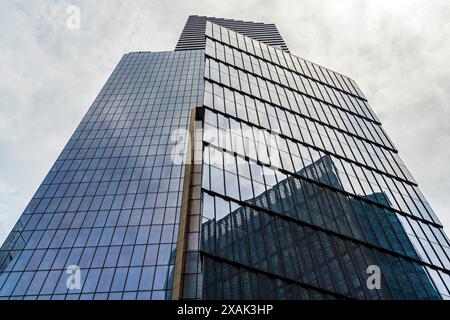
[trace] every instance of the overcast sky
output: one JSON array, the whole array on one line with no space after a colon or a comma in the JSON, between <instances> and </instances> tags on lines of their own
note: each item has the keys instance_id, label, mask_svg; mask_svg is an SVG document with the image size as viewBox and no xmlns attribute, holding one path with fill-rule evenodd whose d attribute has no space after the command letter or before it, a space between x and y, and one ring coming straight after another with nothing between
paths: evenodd
<instances>
[{"instance_id":1,"label":"overcast sky","mask_svg":"<svg viewBox=\"0 0 450 320\"><path fill-rule=\"evenodd\" d=\"M450 1L425 1L406 0L348 1L338 0L288 1L230 1L149 1L125 0L67 1L17 1L0 1L0 244L4 240L56 159L90 105L123 54L132 51L168 51L173 49L188 15L196 14L272 23L276 24L292 53L354 78L367 96L372 107L381 119L384 127L400 151L400 155L418 182L423 192L449 232L450 226L450 136ZM81 10L81 28L73 31L67 27L67 7L77 5Z\"/></svg>"}]
</instances>

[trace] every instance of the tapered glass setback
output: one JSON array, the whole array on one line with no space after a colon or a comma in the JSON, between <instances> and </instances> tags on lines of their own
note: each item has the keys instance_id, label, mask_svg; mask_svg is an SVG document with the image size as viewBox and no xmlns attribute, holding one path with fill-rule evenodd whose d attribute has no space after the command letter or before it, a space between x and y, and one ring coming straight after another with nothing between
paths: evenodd
<instances>
[{"instance_id":1,"label":"tapered glass setback","mask_svg":"<svg viewBox=\"0 0 450 320\"><path fill-rule=\"evenodd\" d=\"M202 294L198 298L215 299L230 298L259 299L439 299L448 297L449 242L438 219L420 191L357 85L349 78L216 24L208 22L206 29L205 99L203 183L203 216L200 248L203 264L201 281L196 281ZM372 288L369 278L374 267L381 272L380 289Z\"/></svg>"}]
</instances>

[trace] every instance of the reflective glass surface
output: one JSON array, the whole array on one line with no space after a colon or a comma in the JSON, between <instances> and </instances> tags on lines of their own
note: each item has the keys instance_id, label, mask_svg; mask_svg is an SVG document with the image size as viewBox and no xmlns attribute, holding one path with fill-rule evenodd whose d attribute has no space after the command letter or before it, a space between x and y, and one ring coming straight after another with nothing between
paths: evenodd
<instances>
[{"instance_id":1,"label":"reflective glass surface","mask_svg":"<svg viewBox=\"0 0 450 320\"><path fill-rule=\"evenodd\" d=\"M337 299L445 299L450 298L450 242L444 233L440 222L418 188L363 94L353 80L327 69L213 23L207 23L205 77L202 200L202 223L200 247L203 281L197 283L202 298ZM374 266L381 270L381 289L374 290L368 287L368 270Z\"/></svg>"},{"instance_id":2,"label":"reflective glass surface","mask_svg":"<svg viewBox=\"0 0 450 320\"><path fill-rule=\"evenodd\" d=\"M172 164L171 154L176 142L170 139L171 131L180 128L187 128L192 107L201 104L203 92L204 51L191 51L125 54L83 119L1 249L0 254L0 299L165 299L171 296L184 172L184 166ZM66 270L71 266L79 266L81 288L68 289L67 282L70 276Z\"/></svg>"}]
</instances>

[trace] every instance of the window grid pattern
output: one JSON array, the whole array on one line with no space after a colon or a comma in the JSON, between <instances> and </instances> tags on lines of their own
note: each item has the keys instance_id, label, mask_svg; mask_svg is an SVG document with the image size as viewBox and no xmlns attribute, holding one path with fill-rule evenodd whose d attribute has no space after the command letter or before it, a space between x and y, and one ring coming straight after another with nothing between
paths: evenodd
<instances>
[{"instance_id":1,"label":"window grid pattern","mask_svg":"<svg viewBox=\"0 0 450 320\"><path fill-rule=\"evenodd\" d=\"M239 119L242 121L251 123L251 125L270 130L278 135L285 137L293 141L302 143L349 160L356 163L382 172L392 177L413 185L416 185L396 153L382 148L374 144L368 143L364 144L364 140L327 126L322 123L310 120L264 103L215 83L205 81L205 106Z\"/></svg>"},{"instance_id":2,"label":"window grid pattern","mask_svg":"<svg viewBox=\"0 0 450 320\"><path fill-rule=\"evenodd\" d=\"M124 56L104 86L33 198L0 251L0 299L165 299L171 297L174 264L184 171L184 166L172 164L171 154L176 142L171 140L170 135L173 130L188 127L191 107L201 104L203 97L204 50L192 51L149 53L131 53ZM66 268L75 264L81 268L81 290L68 290Z\"/></svg>"},{"instance_id":3,"label":"window grid pattern","mask_svg":"<svg viewBox=\"0 0 450 320\"><path fill-rule=\"evenodd\" d=\"M249 74L246 70L242 71L219 61L207 59L207 76L211 81L220 83L228 87L226 89L234 89L245 93L249 96L257 97L256 101L272 103L286 110L290 116L297 115L314 120L318 123L346 132L359 139L370 141L374 144L385 148L392 153L397 153L380 125L356 116L350 113L341 112L337 109L318 100L312 99L305 94L301 94L278 86L267 85L266 80L261 80ZM399 158L398 161L408 179L413 180L411 176Z\"/></svg>"},{"instance_id":4,"label":"window grid pattern","mask_svg":"<svg viewBox=\"0 0 450 320\"><path fill-rule=\"evenodd\" d=\"M370 198L370 195L379 194L381 196L370 199L380 204L392 208L400 212L437 224L428 213L416 194L413 186L401 183L376 171L355 164L344 158L339 158L330 153L322 152L303 144L295 142L265 130L211 111L207 109L205 113L205 128L207 133L206 142L211 142L218 146L241 154L288 171L294 174L300 172L302 168L326 156L331 158L340 180L338 185L333 179L310 172L303 172L303 176L322 182L355 195ZM270 145L270 141L276 141L276 145ZM280 163L272 163L276 160ZM268 157L276 155L272 158Z\"/></svg>"},{"instance_id":5,"label":"window grid pattern","mask_svg":"<svg viewBox=\"0 0 450 320\"><path fill-rule=\"evenodd\" d=\"M311 145L320 150L338 155L343 159L349 159L355 162L364 164L364 167L352 166L363 171L359 176L350 168L347 173L360 179L362 183L377 185L376 189L383 188L394 195L401 194L401 196L393 196L390 200L392 208L421 217L435 223L440 224L439 220L415 184L405 179L407 170L401 170L396 160L398 156L394 157L390 154L391 162L384 157L378 157L375 150L371 156L366 149L372 145L360 140L358 144L353 139L353 148L350 148L345 136L333 136L333 131L321 130L313 123L308 126L308 122L291 117L290 122L282 112L276 112L276 107L270 115L256 112L248 112L249 108L239 103L240 97L234 92L226 91L230 95L225 96L224 88L216 86L218 96L214 95L213 106L217 109L223 109L222 106L227 103L227 111L230 110L233 115L252 123L258 123L258 117L266 118L271 125L275 128L275 132L281 132L287 136L296 136L295 140L307 145ZM204 104L211 105L211 92L207 92ZM389 171L389 175L381 175L375 170L370 170L375 167L381 171ZM348 157L343 150L347 150ZM207 85L206 90L212 87ZM337 137L331 140L330 136ZM232 108L236 108L233 114ZM349 162L345 160L344 165ZM373 177L378 175L378 179Z\"/></svg>"},{"instance_id":6,"label":"window grid pattern","mask_svg":"<svg viewBox=\"0 0 450 320\"><path fill-rule=\"evenodd\" d=\"M309 65L294 56L209 22L206 32L205 100L203 190L203 216L201 248L205 259L203 273L203 290L205 297L216 298L233 291L239 297L246 296L250 285L252 294L257 295L264 281L257 275L267 273L279 280L288 281L342 297L361 299L437 299L450 297L450 243L443 231L442 226L412 178L364 97L352 80L334 75L323 68ZM368 290L366 286L366 268L374 264L380 266L383 276L382 290ZM274 137L280 162L274 166L269 157ZM251 280L243 280L249 270L253 273ZM305 76L306 68L316 71ZM293 290L291 286L286 296L292 297Z\"/></svg>"},{"instance_id":7,"label":"window grid pattern","mask_svg":"<svg viewBox=\"0 0 450 320\"><path fill-rule=\"evenodd\" d=\"M272 81L290 88L304 92L318 99L324 100L329 103L360 116L379 123L378 119L367 103L356 84L347 77L338 74L316 65L322 72L315 72L313 64L293 55L245 36L223 27L216 27L210 22L206 30L207 41L205 50L206 54L224 61L227 54L228 61L235 60L235 66L245 70L251 71ZM323 80L323 74L333 74L335 81ZM342 95L335 91L338 90L344 94L341 100L335 100Z\"/></svg>"},{"instance_id":8,"label":"window grid pattern","mask_svg":"<svg viewBox=\"0 0 450 320\"><path fill-rule=\"evenodd\" d=\"M239 216L238 211L249 207L289 222L294 225L306 225L310 228L319 227L322 232L357 243L375 249L377 253L388 254L393 257L402 259L406 263L413 263L419 269L425 265L422 260L427 261L426 268L438 269L443 279L448 277L446 268L435 268L442 265L431 247L432 244L421 239L410 240L410 236L401 225L409 222L400 219L391 211L382 209L346 195L337 193L327 188L258 164L254 161L239 156L234 159L234 153L224 153L223 149L208 145L205 149L205 157L203 187L209 194L204 194L204 204L203 217L216 227L217 231L208 231L208 227L203 224L203 240L208 242L204 249L213 247L209 242L223 243L232 246L236 242L235 255L242 255L243 241L240 237L232 238L232 234L254 236L254 231L240 229L230 224L223 226L233 216ZM308 170L316 171L320 169L332 175L332 165L328 158L324 158L309 166ZM214 204L209 195L214 195L223 206L223 201L233 201L232 210ZM429 261L424 250L420 251L423 256L419 257L415 250L416 246L429 246L428 255L437 259ZM428 233L434 236L446 237L441 230L423 224L422 228L429 227ZM268 261L280 250L276 249L272 252L262 256ZM222 256L228 252L221 246L213 252ZM448 269L448 258L443 253L441 259L446 259ZM249 249L250 255L257 249L253 247ZM433 242L435 249L439 248L439 243ZM311 265L311 270L318 270ZM432 287L429 280L427 286ZM425 274L422 270L421 277ZM444 244L448 246L448 241Z\"/></svg>"},{"instance_id":9,"label":"window grid pattern","mask_svg":"<svg viewBox=\"0 0 450 320\"><path fill-rule=\"evenodd\" d=\"M348 157L354 158L354 160L393 174L397 174L402 179L415 182L399 158L396 152L375 141L359 135L363 128L356 125L359 131L354 130L350 121L342 119L337 109L331 109L325 105L315 104L307 97L299 98L300 104L293 100L291 104L303 109L295 111L268 103L249 94L243 94L227 85L229 79L228 74L223 74L221 80L206 80L206 89L209 94L205 98L205 106L212 106L213 98L219 100L214 104L220 112L226 110L228 114L239 115L243 120L250 121L257 120L259 125L277 132L288 135L295 139L303 136L301 129L310 129L315 135L320 135L323 142L320 142L319 146ZM206 78L209 79L218 78L218 69L210 68L207 60ZM381 158L384 164L375 163L370 154ZM369 142L364 150L359 151L356 147L364 142ZM337 139L341 141L342 147L332 142ZM286 127L281 126L277 118L281 119ZM394 166L384 163L391 161ZM269 122L273 118L277 121L273 123ZM308 143L314 143L312 139L308 139ZM310 138L309 132L304 139ZM328 132L328 138L324 131Z\"/></svg>"},{"instance_id":10,"label":"window grid pattern","mask_svg":"<svg viewBox=\"0 0 450 320\"><path fill-rule=\"evenodd\" d=\"M253 74L246 72L244 73L240 73L237 77L238 81L235 90L239 90L241 94L239 95L232 93L225 97L223 94L225 100L230 100L232 105L232 101L236 100L236 110L244 110L238 114L238 116L246 119L244 112L247 108L247 104L242 102L242 99L239 97L246 98L246 94L250 94L245 90L246 85L243 85L243 83L251 83L248 77ZM324 130L310 130L316 127L313 125L301 125L304 123L300 122L298 125L299 129L303 127L307 128L310 134L304 134L305 138L301 138L307 143L312 140L313 145L321 147L323 149L325 149L325 145L331 145L333 140L331 140L327 134L329 133ZM410 182L412 188L414 186L414 192L408 197L417 198L421 204L419 208L420 211L424 206L426 210L422 210L425 214L431 217L431 221L439 223L439 221L435 215L433 211L427 202L424 198L419 189L415 186L413 182ZM402 162L398 162L399 157L388 156L386 157L390 159L386 161L390 163L394 163L397 165L392 165L393 172L392 170L391 172L396 178L403 177L407 180L409 180L405 177L410 176L407 170L403 170L399 169L404 166ZM214 69L211 65L207 63L205 70L205 77L208 79L214 80L212 74L213 74L212 70ZM280 127L285 127L289 128L290 127L286 124L290 121L280 113L276 112L278 120L281 118ZM360 140L360 143L354 143L356 148L360 150L366 150L365 145L371 145ZM275 91L273 94L274 98L271 100L276 100L279 102L275 105L281 105L280 101L284 100L279 98L280 94ZM219 26L217 27L219 34L214 36L219 37L222 33L229 32L227 29ZM403 189L409 188L408 183L400 183L400 192L403 193ZM230 76L220 76L220 84L227 81L221 81L224 79L233 78ZM340 148L344 148L340 140L348 141L349 140L337 138L337 141L340 146ZM258 84L255 89L260 89L262 85ZM414 208L408 208L408 212L414 211ZM258 121L254 118L258 118L254 114L253 122ZM231 62L228 62L230 68L232 66ZM404 202L411 202L407 198ZM296 122L291 121L294 127ZM379 160L382 161L383 157L379 157ZM287 101L282 105L288 105ZM321 136L317 133L321 132L323 134ZM398 171L393 170L394 166ZM390 189L396 190L397 187ZM360 151L361 155L365 153ZM387 163L384 168L388 167ZM322 141L330 141L325 143ZM407 206L405 206L405 210L407 210ZM318 135L321 137L314 137ZM243 104L246 107L242 107ZM380 128L380 126L374 126ZM369 129L364 131L370 131ZM331 149L326 151L332 151ZM338 145L335 143L336 147ZM407 194L405 192L405 197ZM297 138L300 139L300 136ZM324 137L327 136L327 139ZM273 50L277 51L276 49ZM281 130L277 131L280 132ZM248 104L251 105L251 103ZM316 132L316 134L313 133ZM333 135L330 136L333 137Z\"/></svg>"},{"instance_id":11,"label":"window grid pattern","mask_svg":"<svg viewBox=\"0 0 450 320\"><path fill-rule=\"evenodd\" d=\"M346 191L341 181L346 181L349 185L361 182L357 179L350 179L345 177L346 173L339 170L338 160L332 156L316 153L314 158L311 158L311 154L307 148L302 148L302 154L307 154L303 158L299 155L295 170L292 165L277 168L290 175L297 176L309 181L319 182L315 188L326 190L325 186L333 187L333 192L327 192L330 198L335 199L339 196L347 198L354 192L341 192ZM450 250L449 243L440 227L428 223L424 220L419 220L415 217L397 213L399 217L394 219L410 220L413 224L418 224L431 235L430 239L419 237L412 232L415 242L424 242L424 248L436 248L428 253L432 260L423 254L426 262L444 268L450 268ZM368 217L376 219L372 222L374 227L383 226L384 230L390 237L388 243L404 235L395 235L394 229L391 225L389 216L396 214L386 206L382 206L378 204L387 204L389 192L379 189L377 191L367 190L365 196L351 196L353 204L362 202L364 207L374 214ZM336 211L336 214L330 216L328 220L319 220L316 225L326 227L332 230L351 237L360 238L364 241L368 239L357 233L353 234L358 228L355 217L344 217L350 212L358 212L358 210L347 203L332 207L332 211ZM261 157L252 152L245 152L252 150L264 150L265 147L257 147L252 137L245 136L246 143L240 144L246 148L237 148L235 143L223 143L224 139L219 138L219 132L214 138L212 133L208 133L208 137L204 139L208 144L232 153L240 154L253 161L271 165L274 169L273 164L267 162L267 154ZM220 181L224 182L226 187L232 183L242 178L233 164L227 164L225 170L229 175L226 181L220 174L221 164L225 160L218 154L219 166L214 172L220 175L213 177L215 191L223 192ZM266 192L273 187L274 181L265 181L262 177L260 181L250 179L242 185L253 185L253 189L262 192ZM239 197L239 193L234 183L232 188L227 188L225 194L243 201L258 195L257 191L249 195L243 194ZM417 259L417 255L412 248L405 249L398 245L386 245L386 249L392 250L394 247L399 254L408 254ZM291 160L286 152L285 155L281 155L282 164ZM292 209L296 209L298 216L304 208L295 205ZM337 228L339 223L339 217L350 222L344 222L341 228ZM205 128L212 130L212 126L205 122ZM205 121L211 121L207 111ZM266 173L260 168L256 170L260 174ZM435 251L439 253L440 259L433 255ZM437 239L444 240L441 247ZM306 217L302 217L302 220L312 222ZM375 241L375 245L385 241ZM373 198L377 201L366 201ZM376 216L381 217L379 222ZM290 155L296 155L292 151ZM325 197L324 203L328 202ZM306 170L301 168L311 168ZM376 206L373 202L378 203ZM229 140L237 140L232 138Z\"/></svg>"}]
</instances>

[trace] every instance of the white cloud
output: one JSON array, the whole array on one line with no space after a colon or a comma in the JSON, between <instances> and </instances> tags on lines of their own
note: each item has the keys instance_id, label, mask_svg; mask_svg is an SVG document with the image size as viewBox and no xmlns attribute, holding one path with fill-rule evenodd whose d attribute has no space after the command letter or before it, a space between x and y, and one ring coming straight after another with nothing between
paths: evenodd
<instances>
[{"instance_id":1,"label":"white cloud","mask_svg":"<svg viewBox=\"0 0 450 320\"><path fill-rule=\"evenodd\" d=\"M432 206L450 231L450 166L446 163L450 156L450 126L447 121L450 117L450 72L447 60L450 55L450 5L445 1L335 1L331 0L299 1L128 1L114 0L82 1L17 1L0 1L0 68L2 72L0 83L0 241L2 242L55 160L103 84L123 54L132 51L156 51L173 50L188 14L198 14L275 23L293 53L351 76L359 83L384 125ZM66 26L66 7L73 4L81 7L81 30L69 30Z\"/></svg>"}]
</instances>

